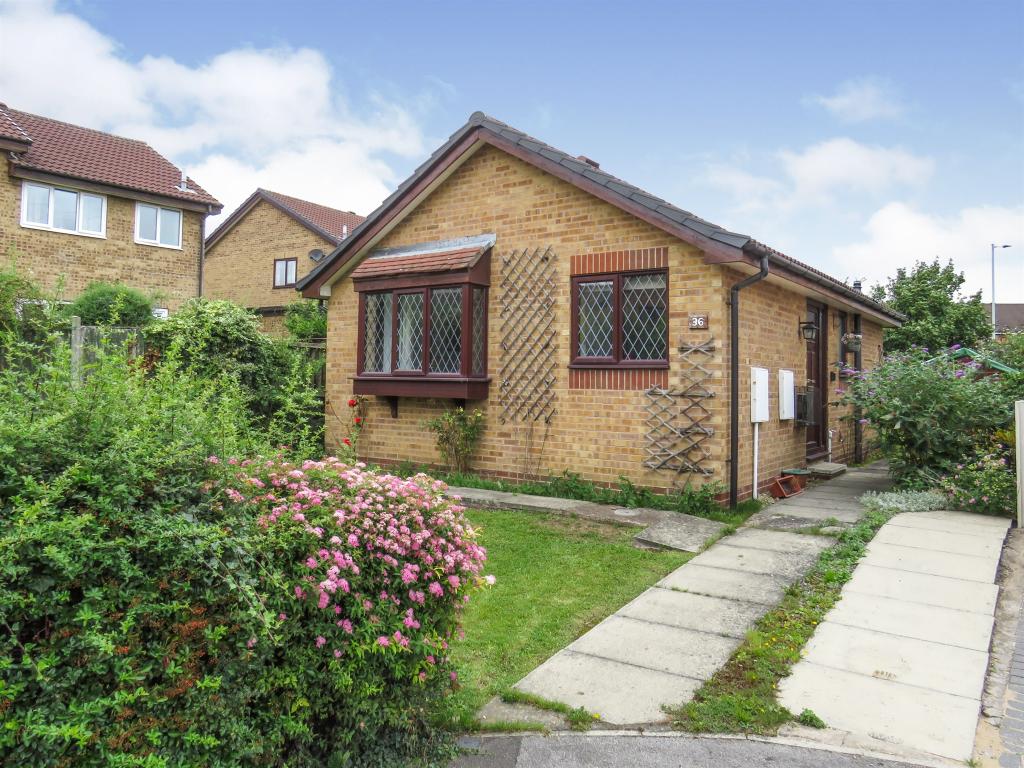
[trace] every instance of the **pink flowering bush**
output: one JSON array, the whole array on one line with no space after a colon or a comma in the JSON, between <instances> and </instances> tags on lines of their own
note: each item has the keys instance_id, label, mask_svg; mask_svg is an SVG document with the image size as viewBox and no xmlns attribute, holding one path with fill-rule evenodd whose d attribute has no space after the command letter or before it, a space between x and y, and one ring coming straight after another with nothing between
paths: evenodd
<instances>
[{"instance_id":1,"label":"pink flowering bush","mask_svg":"<svg viewBox=\"0 0 1024 768\"><path fill-rule=\"evenodd\" d=\"M235 507L253 522L253 545L267 560L255 586L265 619L241 632L253 665L263 668L261 696L251 705L286 724L288 754L304 754L312 761L333 756L358 764L370 753L406 754L410 744L430 740L430 703L449 690L457 677L449 661L449 647L459 634L459 617L472 592L491 581L481 573L487 555L462 514L463 509L444 496L445 485L422 474L407 480L329 458L297 465L277 460L225 461L224 506Z\"/></svg>"},{"instance_id":2,"label":"pink flowering bush","mask_svg":"<svg viewBox=\"0 0 1024 768\"><path fill-rule=\"evenodd\" d=\"M1016 480L1013 466L1004 447L997 444L992 451L979 455L975 459L955 466L954 470L940 479L940 487L947 496L953 508L978 513L1012 517L1016 511Z\"/></svg>"}]
</instances>

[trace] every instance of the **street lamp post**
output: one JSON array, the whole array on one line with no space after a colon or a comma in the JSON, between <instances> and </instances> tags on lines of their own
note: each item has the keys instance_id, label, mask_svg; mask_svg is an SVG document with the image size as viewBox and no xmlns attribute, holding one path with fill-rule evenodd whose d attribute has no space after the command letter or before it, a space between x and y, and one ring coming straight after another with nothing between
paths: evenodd
<instances>
[{"instance_id":1,"label":"street lamp post","mask_svg":"<svg viewBox=\"0 0 1024 768\"><path fill-rule=\"evenodd\" d=\"M995 294L995 249L1000 248L1004 249L1012 246L1008 244L997 245L993 243L991 247L992 288L991 297L991 322L993 327L992 336L994 341L997 337L997 331L996 326L997 318Z\"/></svg>"}]
</instances>

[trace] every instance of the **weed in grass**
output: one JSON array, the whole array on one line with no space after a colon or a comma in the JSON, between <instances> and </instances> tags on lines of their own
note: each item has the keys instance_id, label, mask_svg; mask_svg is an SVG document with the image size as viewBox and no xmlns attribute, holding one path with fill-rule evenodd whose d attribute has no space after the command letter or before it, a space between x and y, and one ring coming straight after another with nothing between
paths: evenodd
<instances>
[{"instance_id":1,"label":"weed in grass","mask_svg":"<svg viewBox=\"0 0 1024 768\"><path fill-rule=\"evenodd\" d=\"M825 722L810 709L805 708L800 714L797 719L800 724L818 729L822 729L826 727Z\"/></svg>"},{"instance_id":2,"label":"weed in grass","mask_svg":"<svg viewBox=\"0 0 1024 768\"><path fill-rule=\"evenodd\" d=\"M526 704L541 709L558 713L565 716L571 729L577 731L588 731L600 717L591 713L582 707L573 708L563 703L554 701L533 694L511 689L501 695L502 700L508 703Z\"/></svg>"},{"instance_id":3,"label":"weed in grass","mask_svg":"<svg viewBox=\"0 0 1024 768\"><path fill-rule=\"evenodd\" d=\"M550 729L542 723L533 721L495 721L483 722L476 720L466 730L471 732L482 733L507 733L538 732L546 735L550 733Z\"/></svg>"}]
</instances>

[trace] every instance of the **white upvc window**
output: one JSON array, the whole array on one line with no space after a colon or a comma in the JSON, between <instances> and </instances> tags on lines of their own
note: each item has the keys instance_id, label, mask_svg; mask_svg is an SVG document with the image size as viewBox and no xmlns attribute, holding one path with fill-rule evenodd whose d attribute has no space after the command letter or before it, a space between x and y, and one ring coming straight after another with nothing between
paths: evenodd
<instances>
[{"instance_id":1,"label":"white upvc window","mask_svg":"<svg viewBox=\"0 0 1024 768\"><path fill-rule=\"evenodd\" d=\"M182 221L182 211L178 209L166 208L154 205L142 203L136 203L135 238L136 243L181 249Z\"/></svg>"},{"instance_id":2,"label":"white upvc window","mask_svg":"<svg viewBox=\"0 0 1024 768\"><path fill-rule=\"evenodd\" d=\"M107 204L104 196L66 188L32 182L23 181L22 192L21 227L43 229L94 237L105 237L106 211Z\"/></svg>"}]
</instances>

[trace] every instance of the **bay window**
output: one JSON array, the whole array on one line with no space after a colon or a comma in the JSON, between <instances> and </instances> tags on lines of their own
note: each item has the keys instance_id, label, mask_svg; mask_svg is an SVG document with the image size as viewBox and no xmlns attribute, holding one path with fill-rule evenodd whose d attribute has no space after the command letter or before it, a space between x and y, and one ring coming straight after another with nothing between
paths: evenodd
<instances>
[{"instance_id":1,"label":"bay window","mask_svg":"<svg viewBox=\"0 0 1024 768\"><path fill-rule=\"evenodd\" d=\"M434 274L416 273L417 264L397 258L384 264L386 273L379 263L357 268L352 276L359 297L358 370L355 382L355 393L394 396L446 397L457 399L480 399L487 395L487 297L489 277L489 261L480 266L473 260L461 269L437 270L437 259L426 263Z\"/></svg>"}]
</instances>

